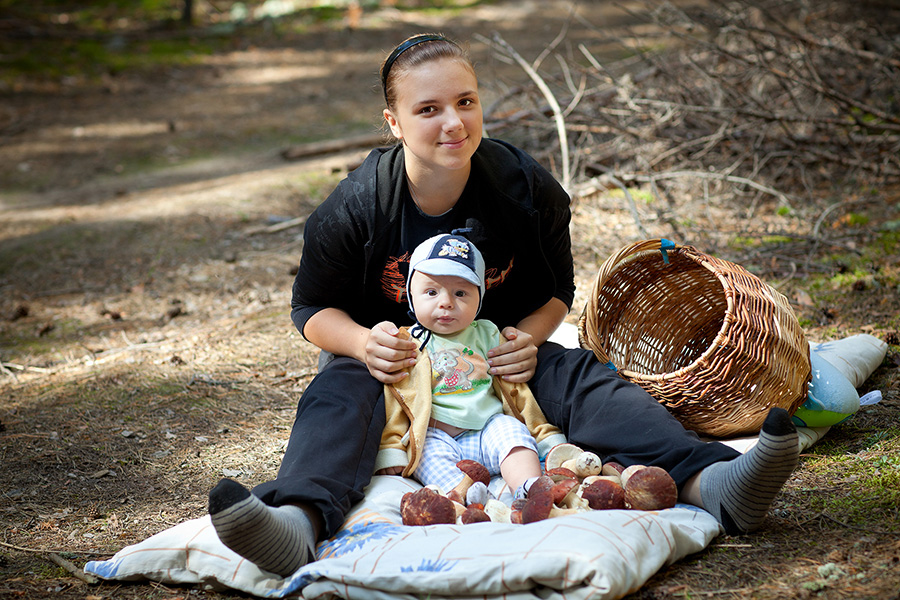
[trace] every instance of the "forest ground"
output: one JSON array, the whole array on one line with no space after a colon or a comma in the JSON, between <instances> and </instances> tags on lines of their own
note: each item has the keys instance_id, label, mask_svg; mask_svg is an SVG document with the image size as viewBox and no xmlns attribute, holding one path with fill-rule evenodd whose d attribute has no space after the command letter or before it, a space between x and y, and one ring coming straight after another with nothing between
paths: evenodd
<instances>
[{"instance_id":1,"label":"forest ground","mask_svg":"<svg viewBox=\"0 0 900 600\"><path fill-rule=\"evenodd\" d=\"M316 351L293 330L289 317L290 284L302 249L302 223L289 221L307 215L364 153L359 148L286 162L280 151L311 142L377 134L381 103L375 72L384 52L409 33L437 29L471 43L483 80L527 81L516 66L496 60L488 47L472 35L499 31L523 55L534 59L566 27L568 44L628 25L628 16L609 3L581 3L576 10L592 29L571 20L569 2L488 2L459 11L381 9L366 12L355 29L338 19L291 29L274 21L228 35L228 44L192 62L142 70L3 81L0 114L0 309L0 596L15 598L232 598L235 594L146 583L87 585L45 558L52 551L82 565L205 512L207 491L224 475L251 486L274 476L287 439L297 398L315 373ZM850 247L815 256L817 268L771 282L791 300L811 341L825 341L867 332L891 343L888 357L859 391L882 390L884 400L837 427L805 454L760 532L743 538L719 537L705 550L663 570L631 598L897 598L900 587L900 442L899 241L881 226L898 220L899 188L886 186L874 200L854 205L867 216L864 224L838 210L828 226L851 234ZM621 200L591 196L573 201L578 296L569 320L575 323L598 265L617 248L638 238L632 215ZM771 274L778 254L759 251L748 267ZM730 221L707 225L736 230L742 217L735 208ZM772 211L756 216L778 230L782 217ZM668 235L663 223L647 225L654 237ZM485 83L486 100L502 92Z\"/></svg>"}]
</instances>

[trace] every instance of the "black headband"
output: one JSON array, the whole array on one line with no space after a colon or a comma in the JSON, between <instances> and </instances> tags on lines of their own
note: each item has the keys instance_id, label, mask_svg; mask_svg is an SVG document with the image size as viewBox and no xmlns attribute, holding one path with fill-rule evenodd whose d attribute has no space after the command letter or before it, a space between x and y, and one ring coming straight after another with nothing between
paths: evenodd
<instances>
[{"instance_id":1,"label":"black headband","mask_svg":"<svg viewBox=\"0 0 900 600\"><path fill-rule=\"evenodd\" d=\"M386 104L387 104L387 79L394 62L399 58L399 56L409 49L421 43L432 41L444 41L452 43L444 36L437 34L422 34L407 39L395 48L384 63L381 74L382 86Z\"/></svg>"}]
</instances>

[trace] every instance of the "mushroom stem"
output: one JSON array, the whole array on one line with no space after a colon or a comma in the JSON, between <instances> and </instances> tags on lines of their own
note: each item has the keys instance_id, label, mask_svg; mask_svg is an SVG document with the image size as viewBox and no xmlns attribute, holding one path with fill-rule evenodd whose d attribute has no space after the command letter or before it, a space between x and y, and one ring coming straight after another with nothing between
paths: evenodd
<instances>
[{"instance_id":1,"label":"mushroom stem","mask_svg":"<svg viewBox=\"0 0 900 600\"><path fill-rule=\"evenodd\" d=\"M466 474L464 474L463 479L447 495L448 497L457 502L465 504L466 495L468 490L475 482L473 479Z\"/></svg>"}]
</instances>

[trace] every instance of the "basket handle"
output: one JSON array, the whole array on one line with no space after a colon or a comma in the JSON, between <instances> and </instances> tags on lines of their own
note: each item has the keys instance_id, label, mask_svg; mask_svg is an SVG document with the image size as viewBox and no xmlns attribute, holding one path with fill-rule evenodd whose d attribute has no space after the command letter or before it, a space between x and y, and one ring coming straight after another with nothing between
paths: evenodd
<instances>
[{"instance_id":1,"label":"basket handle","mask_svg":"<svg viewBox=\"0 0 900 600\"><path fill-rule=\"evenodd\" d=\"M599 316L597 307L600 291L619 263L628 257L639 253L656 250L660 251L664 262L669 263L667 250L676 250L685 247L663 238L659 238L636 242L622 248L605 260L600 267L596 276L588 302L579 321L579 335L581 344L590 348L600 362L609 366L613 369L615 368L605 350L601 348L596 338L599 325Z\"/></svg>"}]
</instances>

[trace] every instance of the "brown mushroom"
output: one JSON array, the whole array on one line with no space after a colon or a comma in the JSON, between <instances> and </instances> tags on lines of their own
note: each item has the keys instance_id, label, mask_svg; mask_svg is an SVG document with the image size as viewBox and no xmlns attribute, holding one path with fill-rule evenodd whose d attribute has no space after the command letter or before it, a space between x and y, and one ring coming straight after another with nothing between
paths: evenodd
<instances>
[{"instance_id":1,"label":"brown mushroom","mask_svg":"<svg viewBox=\"0 0 900 600\"><path fill-rule=\"evenodd\" d=\"M490 522L491 520L490 516L481 508L474 506L468 506L460 518L461 522L463 525L480 522Z\"/></svg>"},{"instance_id":2,"label":"brown mushroom","mask_svg":"<svg viewBox=\"0 0 900 600\"><path fill-rule=\"evenodd\" d=\"M548 518L553 507L554 508L552 491L548 490L538 490L530 492L526 502L521 511L522 524L526 524L543 520Z\"/></svg>"},{"instance_id":3,"label":"brown mushroom","mask_svg":"<svg viewBox=\"0 0 900 600\"><path fill-rule=\"evenodd\" d=\"M546 475L550 477L554 482L558 482L565 479L573 479L577 478L576 473L572 470L560 467L559 467L546 471Z\"/></svg>"},{"instance_id":4,"label":"brown mushroom","mask_svg":"<svg viewBox=\"0 0 900 600\"><path fill-rule=\"evenodd\" d=\"M617 483L609 479L597 479L582 489L581 493L582 497L587 501L591 509L598 510L621 509L626 508L625 503L625 493L623 488Z\"/></svg>"},{"instance_id":5,"label":"brown mushroom","mask_svg":"<svg viewBox=\"0 0 900 600\"><path fill-rule=\"evenodd\" d=\"M635 473L640 470L646 468L646 465L637 464L636 465L632 465L624 469L620 474L621 486L625 487L629 478Z\"/></svg>"},{"instance_id":6,"label":"brown mushroom","mask_svg":"<svg viewBox=\"0 0 900 600\"><path fill-rule=\"evenodd\" d=\"M553 501L553 490L540 490L536 493L529 492L529 496L521 512L522 523L526 524L546 519L551 518L584 512L585 508L560 508L555 505Z\"/></svg>"},{"instance_id":7,"label":"brown mushroom","mask_svg":"<svg viewBox=\"0 0 900 600\"><path fill-rule=\"evenodd\" d=\"M561 505L563 500L575 489L578 488L579 484L577 480L573 478L569 479L565 479L556 483L551 490L554 504Z\"/></svg>"},{"instance_id":8,"label":"brown mushroom","mask_svg":"<svg viewBox=\"0 0 900 600\"><path fill-rule=\"evenodd\" d=\"M611 462L604 463L601 470L601 475L607 476L611 476L620 477L621 473L625 470L624 466L616 462L610 461Z\"/></svg>"},{"instance_id":9,"label":"brown mushroom","mask_svg":"<svg viewBox=\"0 0 900 600\"><path fill-rule=\"evenodd\" d=\"M420 526L439 524L452 524L456 522L457 515L454 503L448 498L439 494L430 488L423 488L404 494L401 500L401 513L403 525Z\"/></svg>"},{"instance_id":10,"label":"brown mushroom","mask_svg":"<svg viewBox=\"0 0 900 600\"><path fill-rule=\"evenodd\" d=\"M677 501L678 495L677 487L673 479L664 469L654 466L649 466L635 471L628 479L624 486L625 502L627 507L638 510L659 510L674 507Z\"/></svg>"},{"instance_id":11,"label":"brown mushroom","mask_svg":"<svg viewBox=\"0 0 900 600\"><path fill-rule=\"evenodd\" d=\"M446 495L458 503L465 504L466 496L468 490L474 482L481 482L485 485L489 485L490 481L490 475L486 467L477 461L469 460L461 460L455 464L463 473L463 478L455 488Z\"/></svg>"},{"instance_id":12,"label":"brown mushroom","mask_svg":"<svg viewBox=\"0 0 900 600\"><path fill-rule=\"evenodd\" d=\"M544 475L537 478L531 485L528 490L528 494L529 498L533 494L551 490L556 483L548 476Z\"/></svg>"},{"instance_id":13,"label":"brown mushroom","mask_svg":"<svg viewBox=\"0 0 900 600\"><path fill-rule=\"evenodd\" d=\"M617 475L613 476L603 475L595 475L587 477L582 480L582 488L585 488L596 481L603 480L609 481L613 482L621 487L621 478Z\"/></svg>"}]
</instances>

